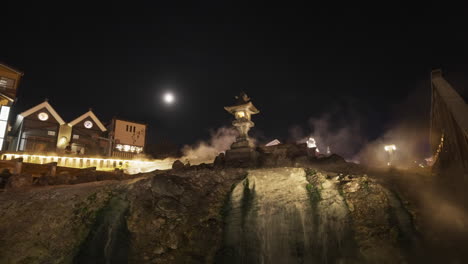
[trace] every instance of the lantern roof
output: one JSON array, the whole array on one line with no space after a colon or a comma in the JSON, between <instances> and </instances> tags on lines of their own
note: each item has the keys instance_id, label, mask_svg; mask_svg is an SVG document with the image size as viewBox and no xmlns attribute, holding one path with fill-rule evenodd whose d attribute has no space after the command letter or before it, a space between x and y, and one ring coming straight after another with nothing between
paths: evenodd
<instances>
[{"instance_id":1,"label":"lantern roof","mask_svg":"<svg viewBox=\"0 0 468 264\"><path fill-rule=\"evenodd\" d=\"M255 107L246 93L242 92L241 92L239 96L234 96L237 100L237 102L233 105L224 107L225 110L232 114L235 114L235 112L240 111L246 111L250 113L251 114L255 114L259 113L259 110Z\"/></svg>"}]
</instances>

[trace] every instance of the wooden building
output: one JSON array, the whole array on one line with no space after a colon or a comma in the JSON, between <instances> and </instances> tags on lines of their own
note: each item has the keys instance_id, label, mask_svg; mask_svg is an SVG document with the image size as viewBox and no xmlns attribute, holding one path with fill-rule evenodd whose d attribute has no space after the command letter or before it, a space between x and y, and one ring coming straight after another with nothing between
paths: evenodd
<instances>
[{"instance_id":1,"label":"wooden building","mask_svg":"<svg viewBox=\"0 0 468 264\"><path fill-rule=\"evenodd\" d=\"M8 127L8 123L10 114L10 109L15 101L18 87L20 80L23 75L23 73L8 66L0 63L0 151L7 147L6 140L6 136Z\"/></svg>"},{"instance_id":2,"label":"wooden building","mask_svg":"<svg viewBox=\"0 0 468 264\"><path fill-rule=\"evenodd\" d=\"M104 156L108 154L108 148L109 144L106 135L107 129L91 110L90 110L67 124L62 126L59 133L59 140L57 146L59 153L62 149L64 151L69 144L71 153L84 154L94 156Z\"/></svg>"},{"instance_id":3,"label":"wooden building","mask_svg":"<svg viewBox=\"0 0 468 264\"><path fill-rule=\"evenodd\" d=\"M146 131L147 125L135 122L114 118L107 128L91 110L87 112L68 123L64 122L60 116L52 107L47 100L46 101L18 115L10 135L13 139L9 151L25 152L37 154L46 153L55 153L76 155L97 156L110 156L125 159L130 159L144 152L146 140Z\"/></svg>"},{"instance_id":4,"label":"wooden building","mask_svg":"<svg viewBox=\"0 0 468 264\"><path fill-rule=\"evenodd\" d=\"M18 151L40 153L56 152L56 150L58 139L58 134L61 126L66 124L57 112L53 108L48 101L44 101L44 102L18 115L15 123L10 134L13 135L14 139L8 148L13 151Z\"/></svg>"}]
</instances>

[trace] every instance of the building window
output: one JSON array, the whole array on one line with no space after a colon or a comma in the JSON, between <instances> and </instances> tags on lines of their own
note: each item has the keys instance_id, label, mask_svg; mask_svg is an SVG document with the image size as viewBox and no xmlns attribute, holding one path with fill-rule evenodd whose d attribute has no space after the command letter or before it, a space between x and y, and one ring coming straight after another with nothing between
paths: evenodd
<instances>
[{"instance_id":1,"label":"building window","mask_svg":"<svg viewBox=\"0 0 468 264\"><path fill-rule=\"evenodd\" d=\"M129 130L129 126L127 124L126 126L126 130L128 133Z\"/></svg>"},{"instance_id":2,"label":"building window","mask_svg":"<svg viewBox=\"0 0 468 264\"><path fill-rule=\"evenodd\" d=\"M48 135L51 136L55 136L56 134L56 132L54 131L48 131Z\"/></svg>"},{"instance_id":3,"label":"building window","mask_svg":"<svg viewBox=\"0 0 468 264\"><path fill-rule=\"evenodd\" d=\"M7 123L10 110L10 107L8 106L1 106L0 115L0 150L4 149L3 148L3 144L6 133L7 127Z\"/></svg>"},{"instance_id":4,"label":"building window","mask_svg":"<svg viewBox=\"0 0 468 264\"><path fill-rule=\"evenodd\" d=\"M14 84L16 82L12 79L11 79L4 77L0 77L0 88L7 89L12 89L14 88Z\"/></svg>"},{"instance_id":5,"label":"building window","mask_svg":"<svg viewBox=\"0 0 468 264\"><path fill-rule=\"evenodd\" d=\"M79 139L79 135L75 134L73 135L73 139Z\"/></svg>"}]
</instances>

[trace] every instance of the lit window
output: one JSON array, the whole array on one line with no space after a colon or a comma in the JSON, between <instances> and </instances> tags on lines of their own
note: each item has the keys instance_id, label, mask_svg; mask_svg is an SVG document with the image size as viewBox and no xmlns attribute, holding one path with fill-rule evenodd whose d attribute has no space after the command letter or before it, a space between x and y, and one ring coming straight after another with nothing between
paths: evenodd
<instances>
[{"instance_id":1,"label":"lit window","mask_svg":"<svg viewBox=\"0 0 468 264\"><path fill-rule=\"evenodd\" d=\"M7 122L5 121L0 121L0 138L4 138L4 137L6 133L7 126Z\"/></svg>"},{"instance_id":2,"label":"lit window","mask_svg":"<svg viewBox=\"0 0 468 264\"><path fill-rule=\"evenodd\" d=\"M240 111L236 112L236 118L240 119L238 118L244 118L245 116L245 112L243 111Z\"/></svg>"},{"instance_id":3,"label":"lit window","mask_svg":"<svg viewBox=\"0 0 468 264\"><path fill-rule=\"evenodd\" d=\"M48 131L48 135L51 136L55 136L56 134L56 132L54 131Z\"/></svg>"},{"instance_id":4,"label":"lit window","mask_svg":"<svg viewBox=\"0 0 468 264\"><path fill-rule=\"evenodd\" d=\"M14 84L16 82L12 79L11 79L4 77L0 77L0 87L3 88L13 89L14 88Z\"/></svg>"},{"instance_id":5,"label":"lit window","mask_svg":"<svg viewBox=\"0 0 468 264\"><path fill-rule=\"evenodd\" d=\"M48 120L49 117L47 113L43 112L39 113L38 116L39 120L44 121Z\"/></svg>"},{"instance_id":6,"label":"lit window","mask_svg":"<svg viewBox=\"0 0 468 264\"><path fill-rule=\"evenodd\" d=\"M75 134L73 135L73 139L79 139L79 135Z\"/></svg>"},{"instance_id":7,"label":"lit window","mask_svg":"<svg viewBox=\"0 0 468 264\"><path fill-rule=\"evenodd\" d=\"M0 112L0 120L8 120L9 113L10 111L10 107L8 106L2 106Z\"/></svg>"}]
</instances>

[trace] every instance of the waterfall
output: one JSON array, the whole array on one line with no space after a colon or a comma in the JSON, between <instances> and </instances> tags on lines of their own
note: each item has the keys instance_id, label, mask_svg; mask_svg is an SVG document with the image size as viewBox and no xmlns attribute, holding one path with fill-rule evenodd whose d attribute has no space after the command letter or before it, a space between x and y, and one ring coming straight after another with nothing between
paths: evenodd
<instances>
[{"instance_id":1,"label":"waterfall","mask_svg":"<svg viewBox=\"0 0 468 264\"><path fill-rule=\"evenodd\" d=\"M225 231L224 244L219 254L217 262L224 263L341 263L337 253L346 244L344 240L346 236L347 208L335 185L330 180L326 180L319 186L314 186L320 193L320 199L314 199L311 195L310 184L306 178L305 171L300 168L275 168L273 169L265 169L251 170L245 180L236 185L232 192L228 206L229 210L225 219Z\"/></svg>"}]
</instances>

